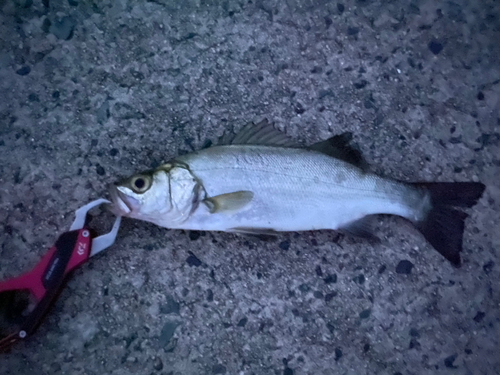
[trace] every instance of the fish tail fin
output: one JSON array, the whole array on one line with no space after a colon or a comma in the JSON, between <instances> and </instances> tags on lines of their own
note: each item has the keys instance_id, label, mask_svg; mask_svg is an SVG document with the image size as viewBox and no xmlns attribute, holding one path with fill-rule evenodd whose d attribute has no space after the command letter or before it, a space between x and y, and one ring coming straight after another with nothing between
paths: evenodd
<instances>
[{"instance_id":1,"label":"fish tail fin","mask_svg":"<svg viewBox=\"0 0 500 375\"><path fill-rule=\"evenodd\" d=\"M468 215L455 207L469 208L476 204L481 197L485 188L484 184L476 182L455 182L451 183L414 183L413 185L418 188L427 190L430 195L432 207L424 219L415 223L415 225L433 247L442 255L456 267L461 267L461 261L462 241L464 229L464 222Z\"/></svg>"}]
</instances>

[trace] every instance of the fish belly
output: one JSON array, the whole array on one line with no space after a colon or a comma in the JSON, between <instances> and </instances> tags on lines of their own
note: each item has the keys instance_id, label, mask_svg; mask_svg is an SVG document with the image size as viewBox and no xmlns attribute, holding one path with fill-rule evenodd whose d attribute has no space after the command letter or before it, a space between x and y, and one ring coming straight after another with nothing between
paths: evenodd
<instances>
[{"instance_id":1,"label":"fish belly","mask_svg":"<svg viewBox=\"0 0 500 375\"><path fill-rule=\"evenodd\" d=\"M415 209L406 203L407 195L415 195L407 185L366 173L347 163L317 152L303 149L294 149L264 146L234 146L214 147L176 159L187 164L192 174L199 179L209 197L244 190L254 192L254 197L248 205L236 212L210 213L205 205L201 204L184 223L180 224L178 228L197 230L231 231L235 228L249 228L268 229L278 231L297 231L327 229L338 229L367 215L378 214L392 214L408 217L415 215Z\"/></svg>"}]
</instances>

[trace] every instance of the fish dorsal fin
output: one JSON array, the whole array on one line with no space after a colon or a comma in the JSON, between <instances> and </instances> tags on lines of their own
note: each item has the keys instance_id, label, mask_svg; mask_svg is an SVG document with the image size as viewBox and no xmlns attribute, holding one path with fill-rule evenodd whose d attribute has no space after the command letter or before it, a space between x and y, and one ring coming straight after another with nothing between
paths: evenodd
<instances>
[{"instance_id":1,"label":"fish dorsal fin","mask_svg":"<svg viewBox=\"0 0 500 375\"><path fill-rule=\"evenodd\" d=\"M368 170L368 163L364 159L360 151L349 144L352 139L352 133L346 132L332 137L326 140L314 144L308 147L309 149L314 150L344 161L353 165L363 170Z\"/></svg>"},{"instance_id":2,"label":"fish dorsal fin","mask_svg":"<svg viewBox=\"0 0 500 375\"><path fill-rule=\"evenodd\" d=\"M219 141L219 145L228 145L230 144L235 145L263 145L270 146L293 147L297 147L297 143L284 133L274 128L273 124L269 123L267 119L265 119L256 124L250 123L246 125L235 135L230 135L226 133Z\"/></svg>"}]
</instances>

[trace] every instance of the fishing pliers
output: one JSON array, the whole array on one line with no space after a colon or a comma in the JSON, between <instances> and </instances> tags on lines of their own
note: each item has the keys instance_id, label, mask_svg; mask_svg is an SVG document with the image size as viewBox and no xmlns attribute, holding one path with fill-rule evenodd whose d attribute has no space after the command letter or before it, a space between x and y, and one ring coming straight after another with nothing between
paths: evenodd
<instances>
[{"instance_id":1,"label":"fishing pliers","mask_svg":"<svg viewBox=\"0 0 500 375\"><path fill-rule=\"evenodd\" d=\"M32 270L17 277L0 282L0 350L4 350L16 342L27 338L34 332L60 293L70 272L114 243L121 223L121 217L117 217L110 232L100 236L95 236L92 230L86 226L86 217L89 210L101 204L110 202L104 199L98 199L87 204L76 210L76 217L69 230L61 235L47 253Z\"/></svg>"}]
</instances>

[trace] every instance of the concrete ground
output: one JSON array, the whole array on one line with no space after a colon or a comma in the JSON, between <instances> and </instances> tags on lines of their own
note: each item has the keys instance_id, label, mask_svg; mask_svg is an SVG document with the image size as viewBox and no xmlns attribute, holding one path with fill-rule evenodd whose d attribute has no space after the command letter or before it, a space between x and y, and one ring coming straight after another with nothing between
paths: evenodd
<instances>
[{"instance_id":1,"label":"concrete ground","mask_svg":"<svg viewBox=\"0 0 500 375\"><path fill-rule=\"evenodd\" d=\"M77 270L37 333L0 356L0 374L258 374L405 374L500 374L500 262L498 251L500 244L500 3L494 0L412 1L237 0L233 1L169 0L1 0L0 5L0 279L17 275L33 266L71 222L76 208L107 193L107 186L115 180L215 141L223 132L266 117L305 145L350 130L374 170L407 181L482 181L488 188L466 222L462 269L453 269L412 227L394 217L377 220L380 245L326 231L283 235L268 241L228 234L167 230L143 222L124 220L116 245ZM96 212L93 224L109 227L113 217Z\"/></svg>"}]
</instances>

